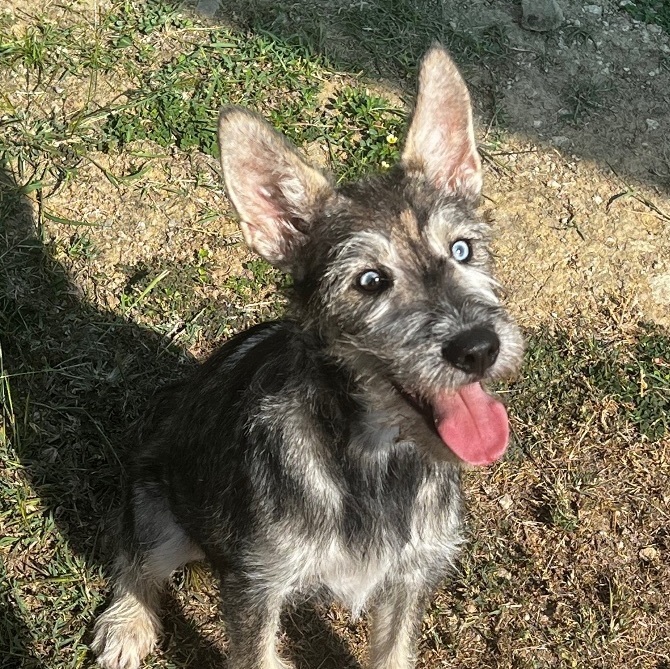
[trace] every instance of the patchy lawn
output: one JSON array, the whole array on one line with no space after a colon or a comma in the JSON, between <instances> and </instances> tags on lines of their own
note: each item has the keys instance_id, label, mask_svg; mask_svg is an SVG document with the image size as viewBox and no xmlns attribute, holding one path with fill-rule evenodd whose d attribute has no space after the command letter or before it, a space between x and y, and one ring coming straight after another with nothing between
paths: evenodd
<instances>
[{"instance_id":1,"label":"patchy lawn","mask_svg":"<svg viewBox=\"0 0 670 669\"><path fill-rule=\"evenodd\" d=\"M232 333L282 312L284 276L245 250L221 186L216 161L215 118L222 103L246 104L260 111L318 162L345 180L394 163L413 94L416 65L425 48L437 38L451 48L471 86L479 120L478 139L487 170L484 206L496 229L499 273L530 344L520 380L499 389L509 405L515 441L504 463L466 474L470 542L457 572L440 590L426 617L420 648L420 667L583 667L670 668L670 435L670 114L670 23L662 1L591 5L561 0L567 24L553 35L521 31L517 2L409 0L271 2L263 0L231 0L212 17L210 1L184 6L153 0L26 2L0 12L0 391L3 403L0 453L0 668L93 667L88 647L93 619L108 598L109 536L124 476L125 430L157 384L177 377ZM204 565L177 574L166 604L166 636L146 667L213 667L225 664L225 632L217 611L215 582ZM300 667L354 666L365 659L367 628L336 608L287 613L285 645Z\"/></svg>"}]
</instances>

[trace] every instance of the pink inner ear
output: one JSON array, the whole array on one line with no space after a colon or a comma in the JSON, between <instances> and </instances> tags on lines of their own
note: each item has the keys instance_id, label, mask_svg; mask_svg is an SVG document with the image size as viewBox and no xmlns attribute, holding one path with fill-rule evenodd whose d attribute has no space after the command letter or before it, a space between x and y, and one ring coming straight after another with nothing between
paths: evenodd
<instances>
[{"instance_id":1,"label":"pink inner ear","mask_svg":"<svg viewBox=\"0 0 670 669\"><path fill-rule=\"evenodd\" d=\"M409 166L421 166L427 177L438 188L472 199L478 198L481 190L481 162L475 145L470 99L467 89L455 65L444 51L438 48L430 51L421 67L419 94L402 161Z\"/></svg>"},{"instance_id":2,"label":"pink inner ear","mask_svg":"<svg viewBox=\"0 0 670 669\"><path fill-rule=\"evenodd\" d=\"M246 245L267 260L271 264L284 270L289 271L290 256L294 245L298 244L300 235L289 223L280 218L259 216L253 222L245 221L240 222Z\"/></svg>"},{"instance_id":3,"label":"pink inner ear","mask_svg":"<svg viewBox=\"0 0 670 669\"><path fill-rule=\"evenodd\" d=\"M456 155L449 155L445 161L445 171L450 175L448 180L444 185L445 189L458 193L470 193L478 195L481 190L482 183L481 172L481 163L475 147L474 152L470 151L462 150Z\"/></svg>"},{"instance_id":4,"label":"pink inner ear","mask_svg":"<svg viewBox=\"0 0 670 669\"><path fill-rule=\"evenodd\" d=\"M221 164L228 194L239 216L247 244L270 262L290 271L294 260L294 251L305 242L306 227L297 228L292 223L296 221L311 222L320 204L332 190L329 179L318 170L308 164L295 148L256 114L239 108L227 107L222 110L219 121L219 141L221 152Z\"/></svg>"},{"instance_id":5,"label":"pink inner ear","mask_svg":"<svg viewBox=\"0 0 670 669\"><path fill-rule=\"evenodd\" d=\"M435 119L420 119L429 125L428 133L416 135L415 147L421 152L426 173L429 179L433 181L435 186L453 193L471 197L477 197L481 189L481 162L477 151L469 112L464 115L462 106L456 104L443 106ZM437 124L430 127L431 121Z\"/></svg>"},{"instance_id":6,"label":"pink inner ear","mask_svg":"<svg viewBox=\"0 0 670 669\"><path fill-rule=\"evenodd\" d=\"M264 185L260 185L257 190L257 196L256 200L260 215L271 219L284 218L288 213L280 206L281 193L275 191L270 187Z\"/></svg>"}]
</instances>

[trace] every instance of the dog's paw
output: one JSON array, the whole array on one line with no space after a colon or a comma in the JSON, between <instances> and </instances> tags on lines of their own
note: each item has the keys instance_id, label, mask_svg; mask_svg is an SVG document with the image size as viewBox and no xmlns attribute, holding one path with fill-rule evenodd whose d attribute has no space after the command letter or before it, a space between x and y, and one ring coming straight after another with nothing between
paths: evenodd
<instances>
[{"instance_id":1,"label":"dog's paw","mask_svg":"<svg viewBox=\"0 0 670 669\"><path fill-rule=\"evenodd\" d=\"M96 622L94 639L91 647L97 658L98 665L104 669L138 669L144 657L153 650L159 633L159 623L154 613L137 601L126 598L114 603Z\"/></svg>"}]
</instances>

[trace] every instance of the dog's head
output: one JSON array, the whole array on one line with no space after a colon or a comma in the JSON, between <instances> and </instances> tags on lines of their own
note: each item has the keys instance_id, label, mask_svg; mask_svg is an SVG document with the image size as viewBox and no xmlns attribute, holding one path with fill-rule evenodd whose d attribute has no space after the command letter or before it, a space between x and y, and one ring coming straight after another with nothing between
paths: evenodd
<instances>
[{"instance_id":1,"label":"dog's head","mask_svg":"<svg viewBox=\"0 0 670 669\"><path fill-rule=\"evenodd\" d=\"M444 50L434 46L424 58L420 72L418 98L399 166L387 173L337 188L325 174L309 165L291 145L256 114L239 108L225 108L220 115L219 134L222 166L228 193L239 215L246 243L272 264L293 275L297 316L321 337L329 351L362 378L384 379L414 409L430 416L438 434L457 456L473 464L486 464L501 456L507 444L508 428L504 407L483 391L480 382L510 375L519 365L523 347L520 333L498 300L496 283L490 272L489 228L476 212L482 184L481 162L475 145L469 93L454 64Z\"/></svg>"}]
</instances>

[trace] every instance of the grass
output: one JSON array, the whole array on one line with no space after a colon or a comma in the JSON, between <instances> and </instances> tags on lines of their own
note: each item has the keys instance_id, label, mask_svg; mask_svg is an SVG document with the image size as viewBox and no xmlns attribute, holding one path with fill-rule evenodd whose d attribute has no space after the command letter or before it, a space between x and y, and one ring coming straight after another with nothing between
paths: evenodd
<instances>
[{"instance_id":1,"label":"grass","mask_svg":"<svg viewBox=\"0 0 670 669\"><path fill-rule=\"evenodd\" d=\"M569 101L571 109L566 111L572 118L573 122L577 123L587 117L597 115L606 109L606 105L607 95L612 92L612 87L609 83L595 79L575 81L571 84L566 92L566 99Z\"/></svg>"},{"instance_id":2,"label":"grass","mask_svg":"<svg viewBox=\"0 0 670 669\"><path fill-rule=\"evenodd\" d=\"M665 32L670 33L670 8L665 0L633 0L621 5L624 10L635 19L650 24L655 24L661 26Z\"/></svg>"},{"instance_id":3,"label":"grass","mask_svg":"<svg viewBox=\"0 0 670 669\"><path fill-rule=\"evenodd\" d=\"M328 14L326 4L229 3L227 20L210 24L174 4L152 0L114 0L97 14L68 3L0 16L0 342L0 556L0 668L93 667L87 647L93 619L107 598L111 520L120 498L127 426L156 386L177 377L224 338L253 323L281 314L286 277L244 250L217 178L214 136L218 106L239 102L258 109L311 155L347 180L396 161L408 112L400 99L413 78L418 57L432 39L442 38L465 66L507 67L513 49L505 28L483 25L467 31L444 20L442 3L393 0L345 5ZM526 365L520 380L501 389L510 404L515 441L505 462L488 471L467 473L471 541L456 577L440 590L425 620L419 666L506 667L668 667L667 550L668 407L670 403L670 340L666 331L642 322L625 325L597 314L592 322L570 321L555 329L529 329ZM166 639L147 667L221 666L225 650L213 579L204 567L177 574L166 613ZM366 631L335 608L317 618L301 611L288 614L286 643L298 653L300 666L349 666L362 656ZM574 86L574 117L598 109L605 91ZM392 79L398 86L362 79L358 68Z\"/></svg>"}]
</instances>

